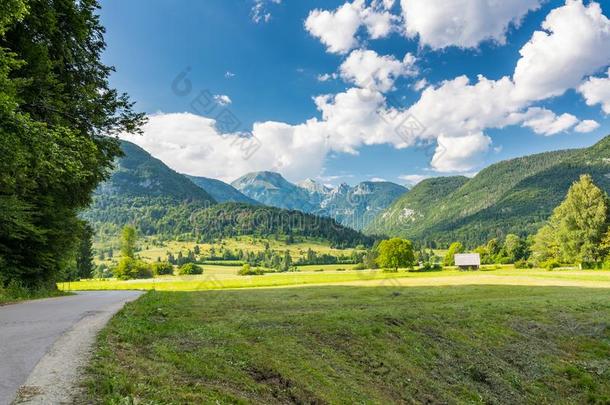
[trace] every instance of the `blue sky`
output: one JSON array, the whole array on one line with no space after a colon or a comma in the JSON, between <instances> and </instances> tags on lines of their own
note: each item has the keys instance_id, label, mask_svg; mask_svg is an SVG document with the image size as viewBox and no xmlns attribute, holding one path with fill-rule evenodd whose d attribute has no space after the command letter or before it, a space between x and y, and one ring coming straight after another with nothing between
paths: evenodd
<instances>
[{"instance_id":1,"label":"blue sky","mask_svg":"<svg viewBox=\"0 0 610 405\"><path fill-rule=\"evenodd\" d=\"M494 161L543 151L591 145L610 132L610 123L604 111L608 95L597 90L603 84L610 61L607 18L610 6L591 2L567 1L507 0L503 10L478 9L485 1L473 2L460 17L463 7L453 10L449 0L442 7L468 23L451 27L442 11L425 13L416 5L425 1L370 1L208 0L201 2L186 0L102 0L101 19L107 30L105 62L117 67L111 83L120 90L128 92L141 110L152 115L142 138L128 137L178 171L229 181L250 170L277 170L294 182L312 176L326 183L355 182L378 178L405 184L426 176L474 173ZM386 111L394 107L402 117L414 117L426 130L421 134L410 134L407 139L391 135L393 127L368 114L368 108ZM545 56L545 51L576 35L579 18L598 36L578 38ZM186 71L192 89L188 94L179 94L171 88L179 73ZM203 93L218 97L214 108L193 108L192 102ZM226 109L235 120L229 130L219 128L214 119ZM254 136L257 146L251 156L243 151L240 137ZM547 20L546 37L533 42L533 33ZM361 106L363 90L374 92L375 101ZM495 89L474 88L480 74ZM591 78L601 81L579 90ZM519 51L532 42L525 58ZM470 83L454 81L464 74ZM374 85L360 78L371 75ZM537 91L528 90L546 79ZM376 34L368 29L376 21ZM328 94L326 101L313 99ZM414 58L406 63L406 53ZM559 69L564 64L575 69ZM601 6L603 15L594 13Z\"/></svg>"}]
</instances>

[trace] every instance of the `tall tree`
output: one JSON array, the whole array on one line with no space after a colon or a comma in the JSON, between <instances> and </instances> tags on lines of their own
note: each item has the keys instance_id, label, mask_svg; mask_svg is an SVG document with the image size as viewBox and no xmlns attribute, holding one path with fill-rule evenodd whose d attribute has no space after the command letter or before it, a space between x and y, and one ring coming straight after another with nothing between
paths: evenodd
<instances>
[{"instance_id":1,"label":"tall tree","mask_svg":"<svg viewBox=\"0 0 610 405\"><path fill-rule=\"evenodd\" d=\"M3 0L0 10L0 174L0 285L14 279L26 286L52 284L78 248L78 211L89 204L92 192L99 183L106 178L114 160L120 153L118 142L112 135L122 131L136 132L144 119L143 115L135 113L128 97L109 87L108 79L113 68L102 64L100 58L105 47L104 30L96 13L98 6L97 0L65 0L59 1L37 0Z\"/></svg>"},{"instance_id":2,"label":"tall tree","mask_svg":"<svg viewBox=\"0 0 610 405\"><path fill-rule=\"evenodd\" d=\"M579 262L591 263L603 260L605 254L602 243L603 238L608 229L609 219L609 210L608 199L605 193L593 183L591 176L587 175L582 175L579 180L571 186L564 201L555 209L547 224L536 235L533 248L535 259L548 259L552 258L566 263Z\"/></svg>"},{"instance_id":3,"label":"tall tree","mask_svg":"<svg viewBox=\"0 0 610 405\"><path fill-rule=\"evenodd\" d=\"M134 227L130 226L125 226L122 231L121 236L121 240L120 249L122 258L135 259L135 252L137 237L136 231ZM183 257L180 251L179 253L179 257Z\"/></svg>"},{"instance_id":4,"label":"tall tree","mask_svg":"<svg viewBox=\"0 0 610 405\"><path fill-rule=\"evenodd\" d=\"M80 279L91 278L94 269L93 256L93 246L92 242L93 234L93 228L86 222L82 224L82 225L80 242L76 257L76 264L78 276Z\"/></svg>"},{"instance_id":5,"label":"tall tree","mask_svg":"<svg viewBox=\"0 0 610 405\"><path fill-rule=\"evenodd\" d=\"M455 260L454 258L455 254L462 253L465 251L464 247L461 242L455 242L450 245L450 246L444 257L443 262L444 266L451 266L455 265Z\"/></svg>"}]
</instances>

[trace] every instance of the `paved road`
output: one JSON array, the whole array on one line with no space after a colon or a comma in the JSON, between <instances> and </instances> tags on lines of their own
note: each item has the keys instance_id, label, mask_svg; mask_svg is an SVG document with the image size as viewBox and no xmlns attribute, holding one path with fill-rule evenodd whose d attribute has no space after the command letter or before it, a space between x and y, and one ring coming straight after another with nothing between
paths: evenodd
<instances>
[{"instance_id":1,"label":"paved road","mask_svg":"<svg viewBox=\"0 0 610 405\"><path fill-rule=\"evenodd\" d=\"M73 296L62 297L29 301L0 307L0 405L9 404L14 398L19 387L24 384L38 363L60 337L73 328L84 318L109 317L108 311L115 312L125 303L138 297L142 293L135 291L97 291L79 293Z\"/></svg>"}]
</instances>

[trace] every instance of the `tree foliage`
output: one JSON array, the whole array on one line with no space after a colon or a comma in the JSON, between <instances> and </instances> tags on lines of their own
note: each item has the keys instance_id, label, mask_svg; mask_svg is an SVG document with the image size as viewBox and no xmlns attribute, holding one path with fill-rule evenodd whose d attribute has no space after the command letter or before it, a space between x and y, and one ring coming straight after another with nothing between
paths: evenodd
<instances>
[{"instance_id":1,"label":"tree foliage","mask_svg":"<svg viewBox=\"0 0 610 405\"><path fill-rule=\"evenodd\" d=\"M0 7L0 174L0 285L14 280L28 286L51 284L63 270L78 247L78 211L89 204L92 191L106 177L114 159L120 152L117 141L109 136L120 131L136 132L143 121L143 115L133 112L133 105L125 94L120 94L109 86L108 79L113 69L99 60L105 47L103 36L104 30L96 13L98 6L96 0L64 1L30 0L5 0Z\"/></svg>"},{"instance_id":2,"label":"tree foliage","mask_svg":"<svg viewBox=\"0 0 610 405\"><path fill-rule=\"evenodd\" d=\"M591 176L585 174L571 186L563 202L556 208L546 224L539 231L534 239L533 252L534 259L538 262L554 260L564 263L593 263L602 261L607 254L604 243L610 221L609 217L609 207L607 195L593 183Z\"/></svg>"},{"instance_id":3,"label":"tree foliage","mask_svg":"<svg viewBox=\"0 0 610 405\"><path fill-rule=\"evenodd\" d=\"M455 260L454 258L455 254L464 253L465 249L461 242L455 242L450 245L450 246L444 257L443 261L443 265L447 266L451 266L455 265Z\"/></svg>"},{"instance_id":4,"label":"tree foliage","mask_svg":"<svg viewBox=\"0 0 610 405\"><path fill-rule=\"evenodd\" d=\"M398 268L412 267L415 262L415 257L412 242L408 240L397 238L390 239L381 241L378 247L378 253L377 262L380 267L387 269L392 269L397 272Z\"/></svg>"}]
</instances>

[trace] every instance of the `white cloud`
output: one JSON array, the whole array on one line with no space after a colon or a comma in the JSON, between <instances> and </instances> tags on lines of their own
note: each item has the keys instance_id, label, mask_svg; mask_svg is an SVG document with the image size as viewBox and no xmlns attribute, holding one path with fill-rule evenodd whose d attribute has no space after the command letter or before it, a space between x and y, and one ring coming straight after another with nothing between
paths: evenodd
<instances>
[{"instance_id":1,"label":"white cloud","mask_svg":"<svg viewBox=\"0 0 610 405\"><path fill-rule=\"evenodd\" d=\"M395 80L402 76L414 76L418 73L415 65L416 59L411 53L407 53L401 62L393 56L379 56L375 51L369 50L354 50L340 67L340 73L342 78L347 81L355 84L360 87L386 92L393 89Z\"/></svg>"},{"instance_id":2,"label":"white cloud","mask_svg":"<svg viewBox=\"0 0 610 405\"><path fill-rule=\"evenodd\" d=\"M325 139L307 128L307 124L292 126L287 124L274 122L258 123L254 125L252 133L256 138L260 149L248 156L244 141L244 134L220 134L215 128L215 120L189 113L153 114L143 128L144 136L124 134L120 137L133 142L145 149L175 170L184 173L215 178L230 182L245 173L258 170L272 170L281 171L288 179L297 180L307 177L314 177L320 173L327 150Z\"/></svg>"},{"instance_id":3,"label":"white cloud","mask_svg":"<svg viewBox=\"0 0 610 405\"><path fill-rule=\"evenodd\" d=\"M529 42L520 49L521 57L518 62L513 76L516 87L516 96L523 100L533 101L561 95L568 89L577 87L584 77L594 73L610 63L610 20L603 15L600 5L594 2L585 7L581 0L567 0L565 5L551 11L542 24L543 31L535 31Z\"/></svg>"},{"instance_id":4,"label":"white cloud","mask_svg":"<svg viewBox=\"0 0 610 405\"><path fill-rule=\"evenodd\" d=\"M367 8L364 0L356 0L345 3L336 9L331 11L316 9L310 12L305 22L305 28L311 35L317 38L327 47L327 51L332 53L345 54L360 44L356 34L363 25L372 39L384 38L394 31L398 18L386 9L394 2L384 1L380 3L376 0Z\"/></svg>"},{"instance_id":5,"label":"white cloud","mask_svg":"<svg viewBox=\"0 0 610 405\"><path fill-rule=\"evenodd\" d=\"M462 0L445 0L441 1L419 0L401 0L401 4L406 34L411 37L419 36L420 44L429 46L434 49L439 49L451 46L457 46L463 48L475 48L483 41L490 40L504 45L509 26L519 26L521 19L531 10L535 10L540 6L541 0L478 0L474 1Z\"/></svg>"},{"instance_id":6,"label":"white cloud","mask_svg":"<svg viewBox=\"0 0 610 405\"><path fill-rule=\"evenodd\" d=\"M437 140L437 146L431 164L435 170L443 172L451 172L455 171L462 172L471 170L479 165L483 160L492 142L490 138L482 133L476 133L474 134L457 137L439 136Z\"/></svg>"},{"instance_id":7,"label":"white cloud","mask_svg":"<svg viewBox=\"0 0 610 405\"><path fill-rule=\"evenodd\" d=\"M224 78L230 79L236 76L233 72L227 71L226 71L224 76L226 77Z\"/></svg>"},{"instance_id":8,"label":"white cloud","mask_svg":"<svg viewBox=\"0 0 610 405\"><path fill-rule=\"evenodd\" d=\"M431 177L432 176L426 175L415 174L412 174L408 175L402 175L398 176L398 178L406 182L406 184L411 185L409 186L414 186L424 180Z\"/></svg>"},{"instance_id":9,"label":"white cloud","mask_svg":"<svg viewBox=\"0 0 610 405\"><path fill-rule=\"evenodd\" d=\"M360 7L351 3L346 3L333 11L322 10L316 9L311 11L305 22L305 27L310 34L318 38L326 46L328 51L334 53L345 53L357 46L358 42L355 36L361 24Z\"/></svg>"},{"instance_id":10,"label":"white cloud","mask_svg":"<svg viewBox=\"0 0 610 405\"><path fill-rule=\"evenodd\" d=\"M575 131L581 133L586 133L591 132L595 130L600 127L600 124L594 120L583 120L575 127Z\"/></svg>"},{"instance_id":11,"label":"white cloud","mask_svg":"<svg viewBox=\"0 0 610 405\"><path fill-rule=\"evenodd\" d=\"M610 69L608 69L607 78L591 77L581 85L579 86L578 90L584 97L587 105L592 106L600 103L605 114L610 114Z\"/></svg>"},{"instance_id":12,"label":"white cloud","mask_svg":"<svg viewBox=\"0 0 610 405\"><path fill-rule=\"evenodd\" d=\"M420 91L427 87L429 84L429 83L426 78L422 78L414 83L413 86L412 86L415 91Z\"/></svg>"},{"instance_id":13,"label":"white cloud","mask_svg":"<svg viewBox=\"0 0 610 405\"><path fill-rule=\"evenodd\" d=\"M574 115L567 113L558 116L553 112L547 109L536 107L532 107L524 115L525 119L522 125L531 128L535 133L547 136L554 135L560 132L566 131L576 125L579 121Z\"/></svg>"},{"instance_id":14,"label":"white cloud","mask_svg":"<svg viewBox=\"0 0 610 405\"><path fill-rule=\"evenodd\" d=\"M231 98L227 95L214 95L214 99L218 104L222 106L226 106L232 103L232 102Z\"/></svg>"},{"instance_id":15,"label":"white cloud","mask_svg":"<svg viewBox=\"0 0 610 405\"><path fill-rule=\"evenodd\" d=\"M377 177L373 177L369 180L372 182L386 182L387 180L383 178Z\"/></svg>"}]
</instances>

